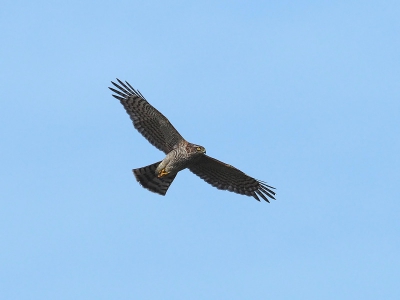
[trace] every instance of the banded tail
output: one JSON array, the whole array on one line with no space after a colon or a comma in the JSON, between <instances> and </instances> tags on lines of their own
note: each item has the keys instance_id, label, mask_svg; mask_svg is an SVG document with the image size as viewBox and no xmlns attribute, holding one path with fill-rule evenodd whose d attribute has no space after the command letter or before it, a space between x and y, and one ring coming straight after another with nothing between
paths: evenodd
<instances>
[{"instance_id":1,"label":"banded tail","mask_svg":"<svg viewBox=\"0 0 400 300\"><path fill-rule=\"evenodd\" d=\"M136 169L132 170L135 176L137 181L145 188L151 191L159 194L164 196L166 193L169 187L175 178L177 173L170 175L164 177L158 178L155 172L156 168L162 162L160 161L151 165Z\"/></svg>"}]
</instances>

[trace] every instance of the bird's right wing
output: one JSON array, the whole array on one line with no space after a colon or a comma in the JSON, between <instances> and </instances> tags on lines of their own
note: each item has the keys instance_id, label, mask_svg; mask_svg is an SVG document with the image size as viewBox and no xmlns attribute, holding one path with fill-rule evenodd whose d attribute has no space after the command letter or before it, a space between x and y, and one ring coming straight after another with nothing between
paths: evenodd
<instances>
[{"instance_id":1,"label":"bird's right wing","mask_svg":"<svg viewBox=\"0 0 400 300\"><path fill-rule=\"evenodd\" d=\"M112 82L112 84L119 90L109 87L109 89L114 92L113 96L121 102L132 121L134 126L149 142L160 150L167 154L172 150L175 145L184 140L177 130L173 126L166 117L151 105L150 105L140 92L133 89L129 83L125 81L125 83L118 79L119 84Z\"/></svg>"},{"instance_id":2,"label":"bird's right wing","mask_svg":"<svg viewBox=\"0 0 400 300\"><path fill-rule=\"evenodd\" d=\"M203 155L195 164L189 167L189 170L213 186L219 189L226 190L240 194L254 197L256 200L260 201L259 196L269 203L268 196L270 199L274 199L275 192L271 189L275 189L273 187L266 184L247 175L238 169L230 165L213 158L206 155Z\"/></svg>"}]
</instances>

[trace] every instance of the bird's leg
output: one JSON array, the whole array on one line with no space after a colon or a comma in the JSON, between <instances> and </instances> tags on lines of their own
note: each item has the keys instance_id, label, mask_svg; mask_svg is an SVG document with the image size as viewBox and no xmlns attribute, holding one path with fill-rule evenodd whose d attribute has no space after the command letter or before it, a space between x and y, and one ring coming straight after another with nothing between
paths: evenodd
<instances>
[{"instance_id":1,"label":"bird's leg","mask_svg":"<svg viewBox=\"0 0 400 300\"><path fill-rule=\"evenodd\" d=\"M169 172L166 172L164 167L161 171L160 170L157 176L159 178L160 178L169 174Z\"/></svg>"}]
</instances>

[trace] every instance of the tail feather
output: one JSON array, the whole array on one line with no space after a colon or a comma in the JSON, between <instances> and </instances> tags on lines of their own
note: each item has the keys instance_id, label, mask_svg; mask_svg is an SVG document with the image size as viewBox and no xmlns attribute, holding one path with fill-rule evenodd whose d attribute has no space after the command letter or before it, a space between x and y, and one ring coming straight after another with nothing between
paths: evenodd
<instances>
[{"instance_id":1,"label":"tail feather","mask_svg":"<svg viewBox=\"0 0 400 300\"><path fill-rule=\"evenodd\" d=\"M132 170L135 176L137 181L145 188L153 192L157 193L161 195L165 195L169 187L175 178L177 173L170 175L164 177L158 178L155 172L157 167L161 161L151 165L136 169Z\"/></svg>"}]
</instances>

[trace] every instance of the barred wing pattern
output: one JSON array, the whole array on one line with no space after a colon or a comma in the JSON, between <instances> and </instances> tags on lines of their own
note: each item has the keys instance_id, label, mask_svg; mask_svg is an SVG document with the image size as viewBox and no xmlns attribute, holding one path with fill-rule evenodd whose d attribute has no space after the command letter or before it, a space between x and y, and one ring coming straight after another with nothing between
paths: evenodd
<instances>
[{"instance_id":1,"label":"barred wing pattern","mask_svg":"<svg viewBox=\"0 0 400 300\"><path fill-rule=\"evenodd\" d=\"M133 88L126 80L125 83L118 79L119 84L112 82L112 84L119 90L109 87L109 89L114 92L113 96L121 102L132 121L135 128L153 145L160 150L167 154L180 142L184 140L177 130L173 126L166 117L151 105L147 101L141 93Z\"/></svg>"},{"instance_id":2,"label":"barred wing pattern","mask_svg":"<svg viewBox=\"0 0 400 300\"><path fill-rule=\"evenodd\" d=\"M256 200L260 201L259 196L266 201L269 202L267 197L274 199L275 192L273 191L273 187L268 185L249 176L232 166L224 163L207 155L203 155L195 164L189 167L190 171L197 175L208 183L217 188L222 190L226 190L240 194L254 197Z\"/></svg>"}]
</instances>

